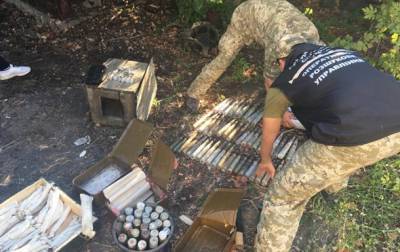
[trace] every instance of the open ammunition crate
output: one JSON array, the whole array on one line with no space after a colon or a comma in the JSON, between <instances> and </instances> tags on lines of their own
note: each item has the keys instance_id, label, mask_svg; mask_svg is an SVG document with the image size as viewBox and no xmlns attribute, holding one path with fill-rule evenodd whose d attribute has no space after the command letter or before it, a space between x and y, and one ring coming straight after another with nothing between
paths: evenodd
<instances>
[{"instance_id":1,"label":"open ammunition crate","mask_svg":"<svg viewBox=\"0 0 400 252\"><path fill-rule=\"evenodd\" d=\"M140 62L118 59L108 59L103 65L106 67L105 78L98 86L94 85L86 85L86 91L92 120L96 123L103 125L120 126L124 126L130 122L135 117L141 120L146 120L151 110L152 101L156 95L157 85L155 74L155 68L152 58L149 64Z\"/></svg>"},{"instance_id":2,"label":"open ammunition crate","mask_svg":"<svg viewBox=\"0 0 400 252\"><path fill-rule=\"evenodd\" d=\"M136 162L138 157L143 150L148 139L151 134L153 127L148 123L133 119L129 124L111 153L106 157L90 168L82 174L74 178L73 183L78 190L94 196L95 200L97 204L106 204L115 214L119 214L112 209L103 192L109 186L117 182L137 167ZM165 197L165 193L172 170L176 167L176 160L174 155L167 145L159 140L153 147L151 164L150 165L148 175L146 179L150 184L153 192L158 198L158 203L163 203L161 202Z\"/></svg>"},{"instance_id":3,"label":"open ammunition crate","mask_svg":"<svg viewBox=\"0 0 400 252\"><path fill-rule=\"evenodd\" d=\"M178 242L174 250L176 252L199 252L203 251L224 252L229 252L234 244L236 232L236 222L237 210L240 204L241 199L244 194L244 191L240 189L222 189L217 189L208 197L201 210L199 215L183 236Z\"/></svg>"},{"instance_id":4,"label":"open ammunition crate","mask_svg":"<svg viewBox=\"0 0 400 252\"><path fill-rule=\"evenodd\" d=\"M15 194L2 203L0 205L0 209L14 202L20 202L25 199L40 187L49 184L49 182L43 178L40 178L39 180ZM66 194L59 188L57 187L53 187L60 192L60 197L64 204L69 206L71 208L71 212L76 215L81 217L81 206L78 204ZM55 252L59 251L75 238L81 234L80 230L75 233L71 235L71 237L67 240L60 246L54 249ZM94 217L93 220L95 221L98 219Z\"/></svg>"}]
</instances>

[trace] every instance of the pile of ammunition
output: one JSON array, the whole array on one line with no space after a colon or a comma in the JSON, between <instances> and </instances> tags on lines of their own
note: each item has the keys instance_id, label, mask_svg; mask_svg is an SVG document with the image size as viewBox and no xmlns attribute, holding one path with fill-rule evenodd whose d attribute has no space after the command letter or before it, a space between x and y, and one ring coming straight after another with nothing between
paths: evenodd
<instances>
[{"instance_id":1,"label":"pile of ammunition","mask_svg":"<svg viewBox=\"0 0 400 252\"><path fill-rule=\"evenodd\" d=\"M133 171L128 174L109 186L103 190L103 193L110 206L115 212L119 212L128 206L136 205L138 201L139 202L146 201L151 201L153 193L151 189L150 183L146 179L146 175L139 167L135 167Z\"/></svg>"},{"instance_id":2,"label":"pile of ammunition","mask_svg":"<svg viewBox=\"0 0 400 252\"><path fill-rule=\"evenodd\" d=\"M51 184L41 186L23 200L19 202L15 201L0 210L0 251L13 251L15 252L28 251L32 252L37 251L47 251L51 249L57 251L64 243L72 238L77 232L80 233L81 227L81 222L80 217L74 214L69 206L64 202L60 196L60 190Z\"/></svg>"},{"instance_id":3,"label":"pile of ammunition","mask_svg":"<svg viewBox=\"0 0 400 252\"><path fill-rule=\"evenodd\" d=\"M172 223L169 215L162 206L158 205L154 206L147 204L147 205L143 202L138 202L135 207L126 207L120 215L119 215L114 223L114 233L115 237L121 246L128 249L133 250L143 251L156 248L166 243L172 232Z\"/></svg>"},{"instance_id":4,"label":"pile of ammunition","mask_svg":"<svg viewBox=\"0 0 400 252\"><path fill-rule=\"evenodd\" d=\"M209 168L217 168L237 174L246 176L256 181L260 184L266 186L269 179L267 175L256 178L254 177L259 163L259 151L261 143L262 133L260 123L262 119L264 106L262 102L256 102L257 98L236 100L228 98L217 105L214 109L202 116L199 120L194 123L194 130L189 136L178 139L171 147L174 151L183 153L191 158L208 165ZM282 131L274 144L273 158L276 167L282 167L284 163L291 159L295 151L305 139L304 135L299 131L295 130Z\"/></svg>"}]
</instances>

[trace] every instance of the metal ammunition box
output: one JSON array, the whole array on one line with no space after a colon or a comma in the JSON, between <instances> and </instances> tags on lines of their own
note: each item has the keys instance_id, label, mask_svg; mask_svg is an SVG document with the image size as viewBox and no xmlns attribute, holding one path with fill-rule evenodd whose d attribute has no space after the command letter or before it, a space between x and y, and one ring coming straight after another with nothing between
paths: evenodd
<instances>
[{"instance_id":1,"label":"metal ammunition box","mask_svg":"<svg viewBox=\"0 0 400 252\"><path fill-rule=\"evenodd\" d=\"M217 189L208 197L201 210L199 216L195 219L193 223L179 241L173 251L178 252L198 252L202 251L225 252L231 251L231 249L234 243L236 232L236 222L237 212L241 199L244 195L244 191L240 189L230 189L220 188L222 189Z\"/></svg>"}]
</instances>

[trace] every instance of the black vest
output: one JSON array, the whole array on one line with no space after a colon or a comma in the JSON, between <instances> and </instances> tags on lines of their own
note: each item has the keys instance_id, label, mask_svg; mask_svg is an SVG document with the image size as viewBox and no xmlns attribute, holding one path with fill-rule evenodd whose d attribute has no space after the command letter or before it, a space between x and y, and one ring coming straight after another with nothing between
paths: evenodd
<instances>
[{"instance_id":1,"label":"black vest","mask_svg":"<svg viewBox=\"0 0 400 252\"><path fill-rule=\"evenodd\" d=\"M284 70L272 84L281 90L293 104L292 110L305 127L309 135L314 141L328 145L349 146L365 144L400 131L400 82L393 77L378 70L359 57L357 53L342 49L325 47L308 44L296 45L288 59Z\"/></svg>"}]
</instances>

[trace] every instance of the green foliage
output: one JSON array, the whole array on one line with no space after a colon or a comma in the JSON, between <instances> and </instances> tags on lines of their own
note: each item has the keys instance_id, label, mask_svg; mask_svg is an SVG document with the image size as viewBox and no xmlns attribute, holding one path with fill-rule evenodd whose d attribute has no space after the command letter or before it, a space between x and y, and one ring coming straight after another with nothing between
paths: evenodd
<instances>
[{"instance_id":1,"label":"green foliage","mask_svg":"<svg viewBox=\"0 0 400 252\"><path fill-rule=\"evenodd\" d=\"M363 52L368 58L372 64L392 74L399 79L400 77L400 41L399 37L400 31L400 2L392 0L388 0L376 7L371 5L362 9L364 15L364 19L369 21L371 24L370 29L365 32L358 40L349 35L336 39L332 44L332 45L351 49Z\"/></svg>"},{"instance_id":2,"label":"green foliage","mask_svg":"<svg viewBox=\"0 0 400 252\"><path fill-rule=\"evenodd\" d=\"M237 81L244 81L248 79L249 78L245 73L251 66L251 64L250 63L245 60L247 59L240 57L238 57L234 60L233 65L233 71L232 78Z\"/></svg>"},{"instance_id":3,"label":"green foliage","mask_svg":"<svg viewBox=\"0 0 400 252\"><path fill-rule=\"evenodd\" d=\"M230 0L176 0L176 4L178 9L178 13L180 18L183 23L189 24L193 23L197 21L201 21L205 20L208 12L212 11L218 14L224 26L228 23L235 7L234 1Z\"/></svg>"},{"instance_id":4,"label":"green foliage","mask_svg":"<svg viewBox=\"0 0 400 252\"><path fill-rule=\"evenodd\" d=\"M328 206L319 195L312 200L312 212L323 217L329 225L339 230L338 237L337 247L342 248L346 248L352 251L396 251L400 246L400 160L398 157L382 161L367 169L365 174L360 177L356 177L352 179L348 188L339 193L335 206Z\"/></svg>"}]
</instances>

